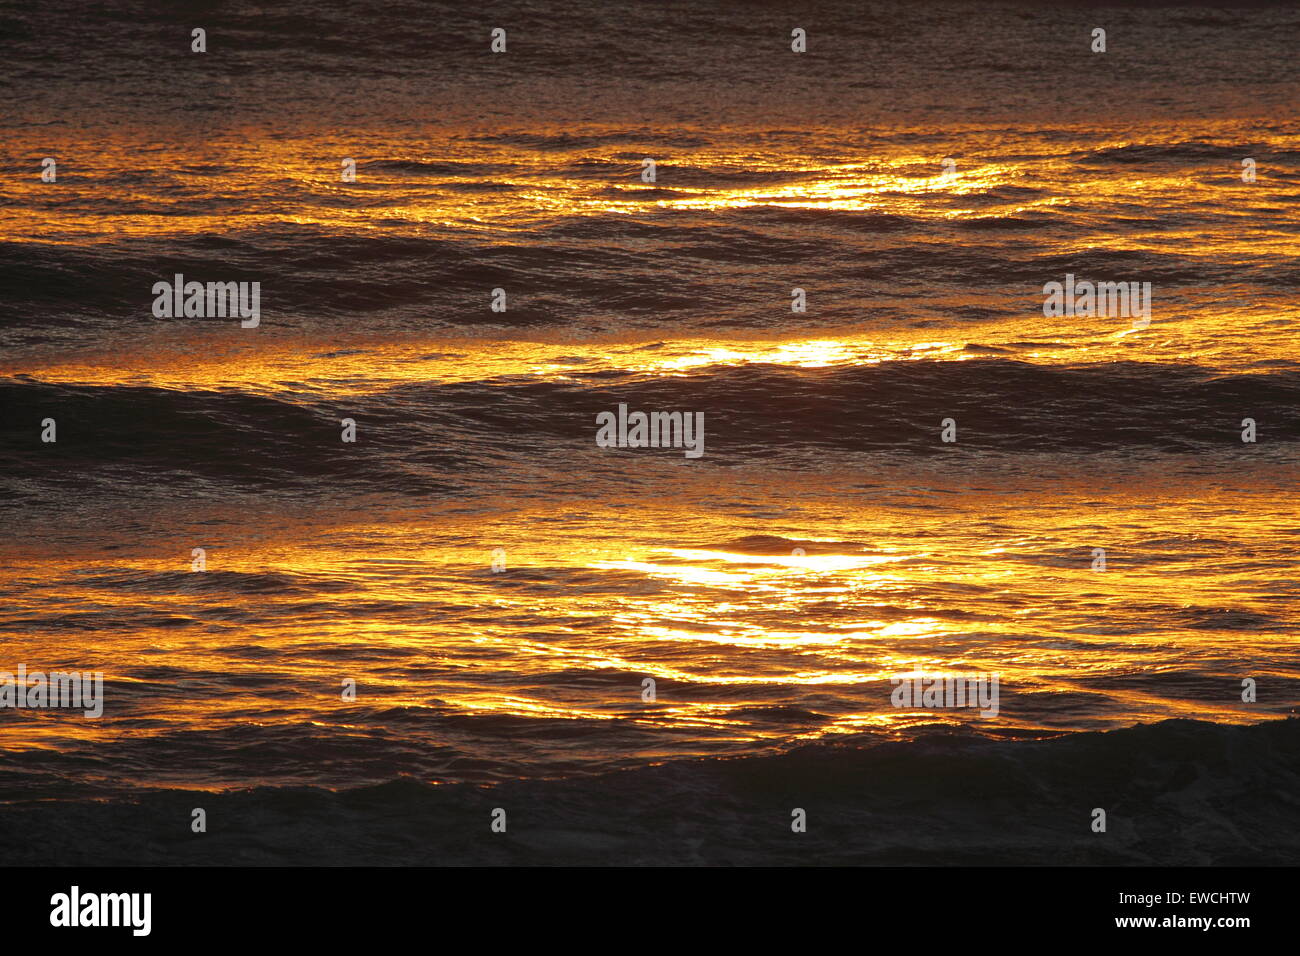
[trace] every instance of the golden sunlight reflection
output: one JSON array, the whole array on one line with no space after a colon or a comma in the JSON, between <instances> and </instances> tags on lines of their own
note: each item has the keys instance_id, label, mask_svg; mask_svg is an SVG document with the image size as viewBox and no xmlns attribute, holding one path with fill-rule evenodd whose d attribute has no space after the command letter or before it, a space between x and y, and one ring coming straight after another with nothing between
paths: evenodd
<instances>
[{"instance_id":1,"label":"golden sunlight reflection","mask_svg":"<svg viewBox=\"0 0 1300 956\"><path fill-rule=\"evenodd\" d=\"M177 389L239 388L254 392L294 391L365 395L408 383L440 384L517 377L563 381L610 370L645 376L685 375L704 368L764 364L810 370L905 361L970 361L996 354L1045 365L1126 360L1178 362L1200 341L1202 361L1245 368L1266 358L1290 358L1293 321L1263 319L1253 314L1219 314L1179 317L1144 329L1095 323L1074 326L1041 317L987 324L975 338L940 341L880 333L792 339L635 339L589 336L584 340L504 340L449 336L435 342L402 336L339 336L331 349L305 348L296 336L267 334L255 346L218 335L191 341L183 336L126 336L112 354L86 350L30 357L16 350L0 360L0 375L26 375L47 382L70 384L124 384ZM1211 324L1223 330L1210 340L1205 333ZM1027 311L1036 304L1027 297Z\"/></svg>"},{"instance_id":2,"label":"golden sunlight reflection","mask_svg":"<svg viewBox=\"0 0 1300 956\"><path fill-rule=\"evenodd\" d=\"M122 672L160 655L184 653L193 669L218 682L254 675L310 688L300 700L276 700L276 719L308 719L318 701L336 692L335 657L352 653L365 681L368 707L570 721L634 719L665 728L712 727L734 740L801 740L865 730L894 734L919 724L966 721L968 715L887 707L891 678L907 674L998 673L1005 693L1027 696L1084 693L1114 697L1136 719L1191 715L1244 723L1254 716L1225 702L1162 696L1122 685L1133 666L1130 647L1141 642L1151 670L1196 656L1266 652L1269 635L1206 627L1154 649L1137 634L1110 633L1108 608L1143 606L1174 587L1186 608L1213 608L1257 571L1231 563L1172 578L1160 565L1128 567L1122 577L1098 576L1077 560L1064 567L1026 564L1026 557L1072 546L1097 524L1122 524L1128 494L1091 491L1089 512L1056 513L1044 497L1024 498L996 540L972 536L950 517L970 505L957 496L944 513L899 512L861 500L851 515L823 522L825 538L759 554L725 547L656 545L657 529L672 527L692 541L727 541L738 533L725 516L688 511L651 514L631 521L617 506L588 509L540 537L527 531L546 515L520 514L510 526L452 510L357 524L279 508L258 534L212 552L207 575L189 574L187 552L158 554L157 541L203 540L210 532L187 527L184 509L141 516L139 539L108 558L64 557L16 539L4 543L0 588L22 595L37 581L61 582L47 600L52 615L150 613L154 621L98 646L102 668L125 694L133 684ZM1267 537L1286 516L1250 512L1245 500L1193 501L1153 484L1144 487L1150 520L1174 528L1197 525L1215 507L1220 529ZM256 683L239 695L210 695L175 722L207 727L236 726L261 691ZM14 659L75 660L85 651L78 633L9 635ZM808 691L818 695L827 717L801 730L753 720L753 707L778 706ZM615 682L660 681L660 703L648 706L586 689L575 674L602 675ZM235 608L248 587L256 588L266 606L255 644L268 650L247 656ZM1052 733L1071 724L1028 705L1007 710L1002 723L1036 733ZM0 737L19 732L33 746L57 746L58 721L0 727ZM487 541L505 546L514 576L489 571ZM394 672L384 663L397 653L424 664ZM106 581L147 583L147 589L107 588ZM383 560L358 559L358 541ZM841 544L866 537L870 547Z\"/></svg>"},{"instance_id":3,"label":"golden sunlight reflection","mask_svg":"<svg viewBox=\"0 0 1300 956\"><path fill-rule=\"evenodd\" d=\"M1264 441L1244 449L1233 431L1250 403L1212 423L1224 440L1202 457L1041 453L878 454L865 442L837 455L814 443L821 408L843 409L845 431L890 381L982 382L963 396L973 408L1028 363L1053 369L1067 395L1074 366L1201 367L1206 377L1291 375L1299 315L1290 286L1300 232L1246 229L1252 198L1224 215L1225 172L1135 164L1133 173L1078 176L1082 157L1132 144L1062 131L1018 144L977 140L951 176L920 145L792 147L761 163L741 136L663 156L659 182L644 185L622 142L544 149L465 137L380 139L356 184L335 181L354 144L297 136L209 142L196 204L176 214L176 156L156 154L144 170L127 139L51 144L78 162L37 216L0 182L0 242L81 257L126 255L129 276L97 339L86 315L60 315L43 344L19 339L0 358L0 383L54 405L68 397L48 384L112 387L104 431L60 417L60 443L12 483L51 513L0 540L0 590L14 609L2 636L10 660L74 666L93 653L134 733L237 729L255 720L297 732L329 709L359 737L391 717L412 733L463 734L472 753L481 729L559 749L575 721L629 734L616 748L701 754L755 742L785 744L856 732L899 734L921 725L979 725L968 714L891 706L890 680L912 673L998 674L1009 697L997 731L1032 736L1177 716L1251 723L1260 712L1217 691L1246 659L1266 674L1289 630L1287 580L1264 544L1294 543L1293 466ZM588 431L583 389L718 395L733 382L797 382L789 432L761 442L737 465L726 446L705 462L600 453ZM288 307L268 289L265 322L253 333L233 321L153 320L143 271L212 242L259 245L304 248L329 279ZM1151 322L1044 314L1043 284L1060 265L1103 253L1165 265L1171 250L1210 246L1243 285L1212 284L1189 269L1156 290ZM342 448L334 432L259 485L293 427L355 414L367 441ZM531 421L480 426L520 396L576 396L559 439ZM794 317L782 257L794 249L835 286ZM69 727L48 715L0 723L0 745L57 749ZM134 462L138 407L177 430L176 448ZM1190 225L1170 230L1171 215L1110 228L1138 196L1152 208L1178 207ZM467 287L492 288L497 274L520 276L504 317ZM331 307L332 283L384 290L361 308ZM1078 425L1048 416L1054 395L1026 394L1046 432ZM140 389L201 393L179 410ZM354 674L365 695L340 709L339 681ZM1090 571L1093 544L1111 549L1114 572ZM88 721L74 732L104 742L121 729ZM75 478L111 493L50 495ZM1132 428L1149 437L1161 422L1135 410ZM209 547L207 570L191 574L190 548ZM606 274L584 257L592 247L619 264ZM177 694L161 718L141 702ZM1294 148L1260 130L1259 150ZM420 275L400 290L386 284L406 268ZM1250 484L1228 481L1251 453ZM695 271L678 282L671 264L689 258ZM508 574L491 567L495 548L508 555ZM696 235L722 230L696 254Z\"/></svg>"}]
</instances>

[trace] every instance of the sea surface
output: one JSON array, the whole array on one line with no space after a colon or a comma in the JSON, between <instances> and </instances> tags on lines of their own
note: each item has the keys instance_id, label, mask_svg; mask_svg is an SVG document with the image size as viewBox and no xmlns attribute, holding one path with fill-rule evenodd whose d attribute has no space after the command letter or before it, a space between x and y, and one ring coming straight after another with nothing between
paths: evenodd
<instances>
[{"instance_id":1,"label":"sea surface","mask_svg":"<svg viewBox=\"0 0 1300 956\"><path fill-rule=\"evenodd\" d=\"M0 709L0 836L40 829L79 862L808 862L763 827L789 834L790 807L819 806L809 842L822 862L1280 862L1300 861L1294 785L1300 780L1297 466L1300 459L1300 5L1080 7L1041 3L613 4L296 3L8 5L0 84L0 669L103 671L104 716ZM597 447L596 416L619 408L704 413L704 450ZM154 318L154 282L260 281L260 325L229 318ZM1119 316L1045 316L1043 286L1077 279L1152 283L1150 325ZM893 706L891 677L912 674L999 675L999 713ZM190 805L228 807L240 822L202 850L187 844ZM485 849L466 836L499 804L519 809L516 843ZM1094 806L1117 807L1113 840L1100 850L1088 825ZM207 53L190 53L191 28L207 29ZM507 29L507 53L488 51L492 28ZM808 53L790 52L792 28L807 29ZM1089 51L1095 26L1107 28L1108 53ZM41 183L42 158L57 160L57 182Z\"/></svg>"}]
</instances>

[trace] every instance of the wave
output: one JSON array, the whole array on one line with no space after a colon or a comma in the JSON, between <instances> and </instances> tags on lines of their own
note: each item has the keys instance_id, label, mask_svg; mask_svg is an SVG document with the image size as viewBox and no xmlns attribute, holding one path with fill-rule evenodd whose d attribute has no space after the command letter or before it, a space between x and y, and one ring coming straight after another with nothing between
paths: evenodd
<instances>
[{"instance_id":1,"label":"wave","mask_svg":"<svg viewBox=\"0 0 1300 956\"><path fill-rule=\"evenodd\" d=\"M99 802L83 790L56 791L51 780L21 794L12 760L4 761L7 803L0 811L0 833L14 865L216 865L1074 865L1279 866L1300 864L1300 809L1290 795L1300 788L1300 720L1284 719L1241 727L1177 719L1111 731L1068 734L1046 740L994 740L967 733L938 733L899 743L861 736L745 758L682 760L593 776L503 781L489 787L459 784L434 786L403 776L382 784L338 791L309 787L260 788L222 793L156 790ZM199 801L221 823L202 841L160 841L140 835L155 833L157 819L187 820ZM507 834L489 833L494 807L507 811ZM806 812L807 832L791 833L792 811ZM1092 832L1095 807L1106 811L1106 833ZM363 761L361 747L339 750L343 760Z\"/></svg>"},{"instance_id":2,"label":"wave","mask_svg":"<svg viewBox=\"0 0 1300 956\"><path fill-rule=\"evenodd\" d=\"M409 174L440 176L464 176L478 178L505 175L520 171L521 167L514 164L457 162L453 161L383 160L371 160L358 164L358 169L365 171L385 171Z\"/></svg>"},{"instance_id":3,"label":"wave","mask_svg":"<svg viewBox=\"0 0 1300 956\"><path fill-rule=\"evenodd\" d=\"M666 132L648 128L640 130L572 133L566 132L533 133L521 131L492 134L482 134L466 137L471 141L526 148L544 152L566 152L580 150L590 151L613 145L634 145L653 140L657 144L684 149L697 148L708 144L710 139L699 134L682 131Z\"/></svg>"},{"instance_id":4,"label":"wave","mask_svg":"<svg viewBox=\"0 0 1300 956\"><path fill-rule=\"evenodd\" d=\"M1261 163L1270 162L1293 164L1300 162L1300 153L1292 150L1280 150L1258 144L1233 144L1223 145L1202 141L1187 141L1178 143L1135 143L1084 151L1074 154L1075 161L1086 164L1140 164L1166 162L1183 165L1216 160L1238 167L1243 156L1252 156Z\"/></svg>"},{"instance_id":5,"label":"wave","mask_svg":"<svg viewBox=\"0 0 1300 956\"><path fill-rule=\"evenodd\" d=\"M443 384L405 384L373 394L334 399L129 386L58 385L20 378L0 381L1 433L8 450L10 481L130 483L138 478L215 479L253 485L308 484L323 477L414 494L463 488L466 476L536 468L536 448L559 460L631 465L638 455L666 456L664 449L599 449L594 446L595 416L625 403L631 411L697 411L705 413L708 463L732 464L805 457L819 449L925 457L944 454L1117 452L1162 454L1217 449L1226 461L1264 447L1288 447L1300 440L1300 370L1292 367L1229 376L1189 366L1131 362L1046 367L1004 357L981 357L959 362L901 361L810 370L770 365L711 367L686 375L644 378L630 373L573 371L567 381L505 379ZM40 422L49 416L58 422L58 443L40 443ZM957 444L939 442L940 422L949 417L959 424ZM343 417L358 422L357 444L339 441ZM1256 420L1260 445L1240 441L1244 418Z\"/></svg>"},{"instance_id":6,"label":"wave","mask_svg":"<svg viewBox=\"0 0 1300 956\"><path fill-rule=\"evenodd\" d=\"M503 243L493 235L446 230L417 235L399 229L342 235L321 226L285 224L221 235L175 236L104 244L0 243L0 292L8 305L0 316L3 345L110 345L120 331L174 328L184 335L212 329L219 319L154 318L154 284L182 273L187 281L260 282L263 325L279 330L319 330L359 321L383 331L534 328L615 327L626 320L684 331L705 331L713 324L768 330L827 320L870 328L894 316L915 321L937 318L961 324L972 289L997 294L1032 318L1045 281L1071 273L1095 279L1149 280L1163 303L1214 289L1237 290L1245 280L1266 291L1293 289L1300 280L1300 266L1282 257L1246 263L1231 254L1208 254L1191 259L1184 253L1117 246L1069 251L1057 241L1069 220L1033 213L956 218L939 225L916 216L859 211L758 206L709 213L641 207L666 191L620 190L628 215L540 217L529 224L527 238ZM819 304L804 316L777 308L797 283ZM487 302L496 287L509 291L509 311L492 313ZM473 193L514 188L507 184L478 182L463 185ZM862 302L888 296L887 314Z\"/></svg>"}]
</instances>

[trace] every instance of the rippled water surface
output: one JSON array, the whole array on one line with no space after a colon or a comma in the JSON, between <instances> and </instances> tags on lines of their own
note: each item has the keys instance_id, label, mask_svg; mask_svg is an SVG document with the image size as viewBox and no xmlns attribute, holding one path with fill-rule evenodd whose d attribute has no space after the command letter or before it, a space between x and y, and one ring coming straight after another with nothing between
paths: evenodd
<instances>
[{"instance_id":1,"label":"rippled water surface","mask_svg":"<svg viewBox=\"0 0 1300 956\"><path fill-rule=\"evenodd\" d=\"M811 5L807 56L788 53L789 17L765 5L508 7L396 6L384 17L299 2L212 12L208 55L187 54L190 16L16 10L6 65L0 191L0 527L0 668L103 670L108 704L99 722L54 712L0 711L5 797L301 783L340 788L396 780L489 782L633 768L689 756L777 754L813 741L909 740L947 724L1008 741L1178 718L1239 725L1293 714L1300 681L1295 571L1300 245L1299 9L1127 9L1110 11L1111 54L1087 53L1092 17L1051 5L921 4L906 28L885 5ZM151 286L177 273L202 281L260 281L262 321L153 318ZM596 447L596 414L629 408L704 413L706 453ZM890 676L916 672L999 673L999 715L892 708ZM1043 287L1066 276L1152 283L1152 320L1043 315ZM492 57L485 38L498 19L510 25L509 55ZM57 184L38 181L42 157L58 159ZM45 417L58 420L57 445L38 440ZM507 312L488 308L493 288L507 290ZM1241 701L1244 677L1258 681L1258 702ZM343 418L356 421L356 444L339 441ZM791 312L791 289L806 290L807 312ZM1257 421L1258 442L1241 442L1244 418ZM959 441L938 440L950 416Z\"/></svg>"}]
</instances>

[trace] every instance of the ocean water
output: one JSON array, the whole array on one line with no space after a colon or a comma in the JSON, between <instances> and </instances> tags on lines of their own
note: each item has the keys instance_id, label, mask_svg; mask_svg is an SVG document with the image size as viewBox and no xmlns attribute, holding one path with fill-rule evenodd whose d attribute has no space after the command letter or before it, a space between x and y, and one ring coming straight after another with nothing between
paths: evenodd
<instances>
[{"instance_id":1,"label":"ocean water","mask_svg":"<svg viewBox=\"0 0 1300 956\"><path fill-rule=\"evenodd\" d=\"M21 832L50 800L68 808L54 839L115 859L287 862L383 859L399 836L368 831L378 817L445 822L412 862L788 862L798 858L752 834L729 843L717 833L813 803L845 828L815 838L825 862L989 861L1180 862L1240 860L1242 838L1297 830L1285 789L1299 777L1296 578L1300 304L1300 9L1295 5L1082 8L1050 4L762 4L385 5L381 11L301 3L20 8L7 13L0 178L0 669L103 671L104 717L0 709L0 831ZM187 793L217 791L246 828L213 851L126 841ZM705 452L597 447L597 415L618 409L703 413ZM154 282L260 281L261 321L153 317ZM1117 316L1044 316L1044 283L1076 278L1152 283L1150 326ZM998 714L893 706L891 677L917 673L999 674ZM537 825L512 850L479 848L446 835L508 797ZM1115 844L1085 848L1087 813L1102 800L1131 801ZM345 831L352 857L323 854L275 814ZM899 832L896 842L855 844L847 820ZM1270 861L1296 862L1292 837L1269 844ZM191 27L208 29L208 53L189 53ZM791 27L808 30L809 53L790 53ZM1108 29L1108 53L1088 51L1095 25ZM508 30L507 54L487 50L495 26ZM57 159L57 182L39 181L45 156Z\"/></svg>"}]
</instances>

